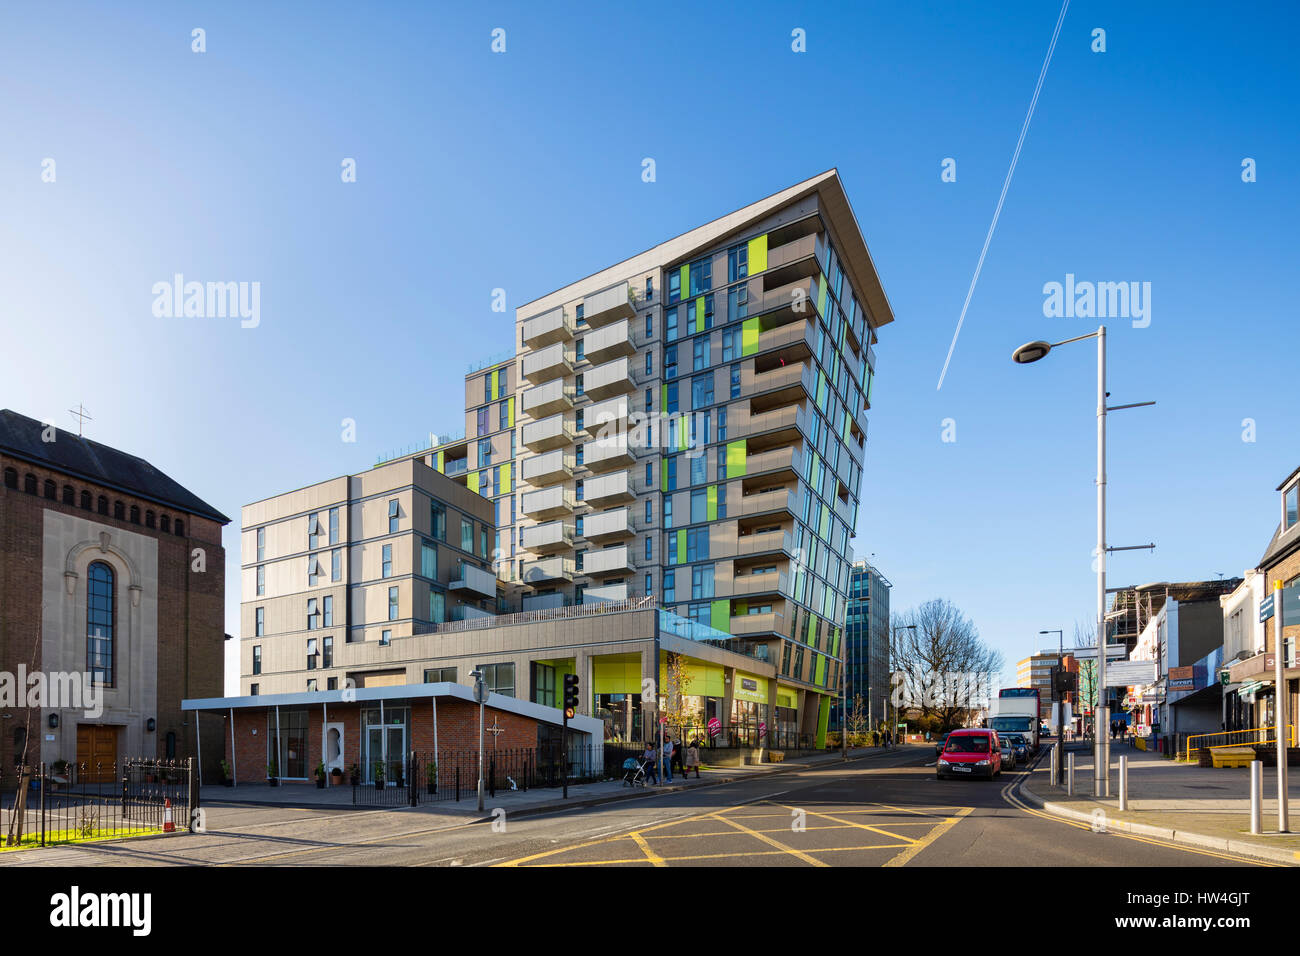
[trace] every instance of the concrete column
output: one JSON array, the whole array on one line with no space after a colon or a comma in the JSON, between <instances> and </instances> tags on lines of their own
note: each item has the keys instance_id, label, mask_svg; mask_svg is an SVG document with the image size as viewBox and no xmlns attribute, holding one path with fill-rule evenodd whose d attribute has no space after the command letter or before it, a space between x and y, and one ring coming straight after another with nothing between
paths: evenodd
<instances>
[{"instance_id":1,"label":"concrete column","mask_svg":"<svg viewBox=\"0 0 1300 956\"><path fill-rule=\"evenodd\" d=\"M770 746L770 742L775 736L777 725L777 680L775 676L768 679L767 712L768 738L763 742L765 746Z\"/></svg>"},{"instance_id":2,"label":"concrete column","mask_svg":"<svg viewBox=\"0 0 1300 956\"><path fill-rule=\"evenodd\" d=\"M736 673L734 667L724 667L724 692L722 712L719 716L722 724L723 733L727 738L729 747L735 743L731 740L732 726L731 716L733 707Z\"/></svg>"},{"instance_id":3,"label":"concrete column","mask_svg":"<svg viewBox=\"0 0 1300 956\"><path fill-rule=\"evenodd\" d=\"M659 711L658 698L660 691L660 677L656 646L652 645L641 651L642 669L642 688L653 688L654 696L648 698L642 693L642 737L646 739L657 738L657 724Z\"/></svg>"}]
</instances>

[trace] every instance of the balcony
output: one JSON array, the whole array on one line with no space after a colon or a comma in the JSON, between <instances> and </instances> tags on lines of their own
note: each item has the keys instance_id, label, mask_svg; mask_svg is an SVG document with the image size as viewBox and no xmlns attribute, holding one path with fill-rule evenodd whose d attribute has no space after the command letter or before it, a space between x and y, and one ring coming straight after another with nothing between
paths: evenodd
<instances>
[{"instance_id":1,"label":"balcony","mask_svg":"<svg viewBox=\"0 0 1300 956\"><path fill-rule=\"evenodd\" d=\"M556 486L527 492L522 495L521 510L526 517L533 519L543 519L563 517L572 513L575 503L573 493L562 486Z\"/></svg>"},{"instance_id":2,"label":"balcony","mask_svg":"<svg viewBox=\"0 0 1300 956\"><path fill-rule=\"evenodd\" d=\"M631 337L631 329L628 320L623 319L587 334L584 338L584 353L587 360L593 364L601 364L623 356L630 356L637 352Z\"/></svg>"},{"instance_id":3,"label":"balcony","mask_svg":"<svg viewBox=\"0 0 1300 956\"><path fill-rule=\"evenodd\" d=\"M623 357L614 361L594 367L584 375L585 394L590 398L597 401L633 392L636 386L632 376L630 364L627 358Z\"/></svg>"},{"instance_id":4,"label":"balcony","mask_svg":"<svg viewBox=\"0 0 1300 956\"><path fill-rule=\"evenodd\" d=\"M523 377L534 385L560 378L573 373L572 357L565 343L556 343L525 355L523 361Z\"/></svg>"},{"instance_id":5,"label":"balcony","mask_svg":"<svg viewBox=\"0 0 1300 956\"><path fill-rule=\"evenodd\" d=\"M574 525L561 519L542 524L523 528L521 532L521 547L536 554L550 554L572 550L574 541Z\"/></svg>"},{"instance_id":6,"label":"balcony","mask_svg":"<svg viewBox=\"0 0 1300 956\"><path fill-rule=\"evenodd\" d=\"M748 317L762 316L761 328L772 328L800 318L811 319L817 315L818 283L815 279L806 278L768 289L757 294L751 290L747 310Z\"/></svg>"},{"instance_id":7,"label":"balcony","mask_svg":"<svg viewBox=\"0 0 1300 956\"><path fill-rule=\"evenodd\" d=\"M825 260L825 242L820 234L811 233L800 238L777 245L769 245L767 271L763 277L766 284L770 286L787 283L792 280L815 275L819 270L819 264Z\"/></svg>"},{"instance_id":8,"label":"balcony","mask_svg":"<svg viewBox=\"0 0 1300 956\"><path fill-rule=\"evenodd\" d=\"M783 595L788 593L788 578L785 572L772 571L761 574L748 574L736 576L733 580L730 597L735 598L763 595Z\"/></svg>"},{"instance_id":9,"label":"balcony","mask_svg":"<svg viewBox=\"0 0 1300 956\"><path fill-rule=\"evenodd\" d=\"M758 352L765 352L786 349L790 354L785 356L788 363L792 357L800 361L810 358L816 351L816 326L813 321L801 320L760 332L758 343Z\"/></svg>"},{"instance_id":10,"label":"balcony","mask_svg":"<svg viewBox=\"0 0 1300 956\"><path fill-rule=\"evenodd\" d=\"M635 462L635 455L626 435L613 435L586 443L584 451L584 465L590 470L597 473L605 472L618 468L625 468Z\"/></svg>"},{"instance_id":11,"label":"balcony","mask_svg":"<svg viewBox=\"0 0 1300 956\"><path fill-rule=\"evenodd\" d=\"M575 398L575 388L558 379L540 386L525 390L522 394L522 410L532 418L538 419L572 409Z\"/></svg>"},{"instance_id":12,"label":"balcony","mask_svg":"<svg viewBox=\"0 0 1300 956\"><path fill-rule=\"evenodd\" d=\"M584 517L583 535L588 541L601 542L630 537L633 533L629 512L626 507L606 512L589 514Z\"/></svg>"},{"instance_id":13,"label":"balcony","mask_svg":"<svg viewBox=\"0 0 1300 956\"><path fill-rule=\"evenodd\" d=\"M539 452L566 446L573 443L577 432L561 412L526 425L522 429L523 444L532 451Z\"/></svg>"},{"instance_id":14,"label":"balcony","mask_svg":"<svg viewBox=\"0 0 1300 956\"><path fill-rule=\"evenodd\" d=\"M744 473L747 484L754 484L749 480L757 476L763 476L763 481L769 484L774 477L780 477L774 473L789 472L792 479L801 473L802 465L802 456L800 448L796 446L786 446L746 456Z\"/></svg>"},{"instance_id":15,"label":"balcony","mask_svg":"<svg viewBox=\"0 0 1300 956\"><path fill-rule=\"evenodd\" d=\"M523 479L534 486L543 486L566 480L572 477L574 465L574 457L560 448L537 456L523 459L521 471Z\"/></svg>"},{"instance_id":16,"label":"balcony","mask_svg":"<svg viewBox=\"0 0 1300 956\"><path fill-rule=\"evenodd\" d=\"M776 612L769 613L738 615L730 617L730 633L735 636L743 636L776 633L783 635L785 630L784 615Z\"/></svg>"},{"instance_id":17,"label":"balcony","mask_svg":"<svg viewBox=\"0 0 1300 956\"><path fill-rule=\"evenodd\" d=\"M635 316L634 294L630 284L625 281L584 298L584 318L589 328L599 328L622 319L631 319Z\"/></svg>"},{"instance_id":18,"label":"balcony","mask_svg":"<svg viewBox=\"0 0 1300 956\"><path fill-rule=\"evenodd\" d=\"M495 597L497 580L494 574L476 567L465 561L461 561L457 578L449 583L448 587L450 591L465 591L485 597Z\"/></svg>"},{"instance_id":19,"label":"balcony","mask_svg":"<svg viewBox=\"0 0 1300 956\"><path fill-rule=\"evenodd\" d=\"M626 583L588 587L583 591L583 604L607 601L619 601L626 600L630 595L630 586Z\"/></svg>"},{"instance_id":20,"label":"balcony","mask_svg":"<svg viewBox=\"0 0 1300 956\"><path fill-rule=\"evenodd\" d=\"M620 395L613 398L591 405L584 410L583 429L594 437L598 437L603 428L622 428L627 421L629 412L629 401L625 395Z\"/></svg>"},{"instance_id":21,"label":"balcony","mask_svg":"<svg viewBox=\"0 0 1300 956\"><path fill-rule=\"evenodd\" d=\"M784 511L791 516L798 516L798 491L783 488L772 491L743 495L736 510L736 518L771 514Z\"/></svg>"},{"instance_id":22,"label":"balcony","mask_svg":"<svg viewBox=\"0 0 1300 956\"><path fill-rule=\"evenodd\" d=\"M622 471L587 480L584 486L584 500L591 505L605 505L635 500L635 495L627 471Z\"/></svg>"},{"instance_id":23,"label":"balcony","mask_svg":"<svg viewBox=\"0 0 1300 956\"><path fill-rule=\"evenodd\" d=\"M556 557L550 557L538 560L524 563L523 582L535 586L547 583L564 581L571 582L574 576L574 560L570 558Z\"/></svg>"},{"instance_id":24,"label":"balcony","mask_svg":"<svg viewBox=\"0 0 1300 956\"><path fill-rule=\"evenodd\" d=\"M593 576L616 574L625 574L633 570L633 566L629 549L624 544L599 550L586 552L581 574Z\"/></svg>"},{"instance_id":25,"label":"balcony","mask_svg":"<svg viewBox=\"0 0 1300 956\"><path fill-rule=\"evenodd\" d=\"M809 435L809 421L807 409L800 405L788 405L758 413L751 413L748 421L733 426L730 433L737 437L746 437L751 439L749 447L755 446L755 436L768 435L773 441L790 440L797 440L799 436L796 432L805 436Z\"/></svg>"},{"instance_id":26,"label":"balcony","mask_svg":"<svg viewBox=\"0 0 1300 956\"><path fill-rule=\"evenodd\" d=\"M806 396L815 398L816 385L815 374L810 365L803 362L783 365L776 364L769 368L759 369L756 362L754 369L742 369L742 389L744 394L754 395L771 392L790 392L801 387ZM760 410L764 411L775 406L765 404ZM799 400L797 394L790 398L790 402Z\"/></svg>"},{"instance_id":27,"label":"balcony","mask_svg":"<svg viewBox=\"0 0 1300 956\"><path fill-rule=\"evenodd\" d=\"M789 531L772 531L768 532L742 535L737 538L730 556L735 558L754 557L765 555L793 555L794 548L793 537Z\"/></svg>"},{"instance_id":28,"label":"balcony","mask_svg":"<svg viewBox=\"0 0 1300 956\"><path fill-rule=\"evenodd\" d=\"M573 338L575 327L563 308L558 308L529 319L523 323L523 344L529 348L535 350L560 342L568 341Z\"/></svg>"}]
</instances>

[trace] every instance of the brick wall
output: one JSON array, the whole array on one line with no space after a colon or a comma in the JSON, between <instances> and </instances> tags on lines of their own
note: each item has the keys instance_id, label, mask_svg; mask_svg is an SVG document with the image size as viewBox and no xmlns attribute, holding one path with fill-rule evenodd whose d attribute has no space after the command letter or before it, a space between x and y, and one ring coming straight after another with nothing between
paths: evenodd
<instances>
[{"instance_id":1,"label":"brick wall","mask_svg":"<svg viewBox=\"0 0 1300 956\"><path fill-rule=\"evenodd\" d=\"M176 757L183 758L197 753L193 723L179 708L182 697L221 697L224 680L224 613L225 553L221 543L222 526L216 522L0 454L0 472L12 466L20 476L17 490L0 486L0 669L16 673L19 662L31 670L34 643L41 625L43 512L48 509L156 538L158 545L158 691L154 753L122 756L166 756L167 733L176 733ZM0 761L6 773L12 771L13 729L24 726L25 709L6 709L12 719L0 721ZM216 775L221 751L219 728L203 724L204 774ZM172 531L145 527L144 515L149 510L171 518ZM205 550L205 573L190 570L194 548ZM37 477L37 495L23 491L28 473ZM109 515L99 515L96 504L101 493L109 500ZM93 506L89 512L80 507L81 491L90 491ZM46 479L56 482L56 499L43 497ZM63 504L64 485L74 488L74 505ZM39 713L32 718L32 736L35 741L42 729ZM112 516L116 501L122 501L126 518L119 520ZM132 505L140 508L141 524L129 521ZM175 535L175 520L183 520L185 536ZM36 668L42 663L36 647Z\"/></svg>"}]
</instances>

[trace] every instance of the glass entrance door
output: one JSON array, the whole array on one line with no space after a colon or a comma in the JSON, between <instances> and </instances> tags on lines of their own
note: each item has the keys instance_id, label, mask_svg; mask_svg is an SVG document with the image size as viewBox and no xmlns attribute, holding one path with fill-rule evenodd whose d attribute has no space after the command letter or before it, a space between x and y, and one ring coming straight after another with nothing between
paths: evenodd
<instances>
[{"instance_id":1,"label":"glass entrance door","mask_svg":"<svg viewBox=\"0 0 1300 956\"><path fill-rule=\"evenodd\" d=\"M368 726L364 736L365 746L363 780L368 783L374 783L381 772L386 786L405 786L404 776L406 745L406 728L404 722L399 724L390 723L384 726L374 725Z\"/></svg>"}]
</instances>

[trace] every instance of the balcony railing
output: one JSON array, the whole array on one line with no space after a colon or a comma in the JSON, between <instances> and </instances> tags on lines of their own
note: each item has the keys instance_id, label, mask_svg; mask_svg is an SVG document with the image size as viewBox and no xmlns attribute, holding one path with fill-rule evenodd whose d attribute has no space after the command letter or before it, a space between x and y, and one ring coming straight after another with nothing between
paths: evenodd
<instances>
[{"instance_id":1,"label":"balcony railing","mask_svg":"<svg viewBox=\"0 0 1300 956\"><path fill-rule=\"evenodd\" d=\"M525 355L523 361L523 376L534 385L572 374L572 356L564 342L558 342Z\"/></svg>"},{"instance_id":2,"label":"balcony railing","mask_svg":"<svg viewBox=\"0 0 1300 956\"><path fill-rule=\"evenodd\" d=\"M635 461L635 454L627 439L626 435L605 437L586 443L584 453L584 465L593 472L603 472L618 468L625 468Z\"/></svg>"},{"instance_id":3,"label":"balcony railing","mask_svg":"<svg viewBox=\"0 0 1300 956\"><path fill-rule=\"evenodd\" d=\"M522 495L521 508L524 515L533 519L555 518L572 513L575 505L574 494L562 485L527 492Z\"/></svg>"},{"instance_id":4,"label":"balcony railing","mask_svg":"<svg viewBox=\"0 0 1300 956\"><path fill-rule=\"evenodd\" d=\"M586 395L594 400L603 400L619 394L625 394L633 392L636 386L629 359L625 357L595 367L584 374L584 387Z\"/></svg>"},{"instance_id":5,"label":"balcony railing","mask_svg":"<svg viewBox=\"0 0 1300 956\"><path fill-rule=\"evenodd\" d=\"M783 634L785 629L783 614L776 612L769 612L756 614L734 615L730 617L730 630L733 635L740 636L770 633Z\"/></svg>"},{"instance_id":6,"label":"balcony railing","mask_svg":"<svg viewBox=\"0 0 1300 956\"><path fill-rule=\"evenodd\" d=\"M632 319L635 314L635 297L630 283L623 281L594 294L586 296L584 300L584 319L589 327L598 328L621 319Z\"/></svg>"},{"instance_id":7,"label":"balcony railing","mask_svg":"<svg viewBox=\"0 0 1300 956\"><path fill-rule=\"evenodd\" d=\"M583 567L581 573L587 575L597 575L619 573L625 573L632 570L633 566L629 549L624 544L599 550L587 551L584 556Z\"/></svg>"},{"instance_id":8,"label":"balcony railing","mask_svg":"<svg viewBox=\"0 0 1300 956\"><path fill-rule=\"evenodd\" d=\"M574 541L574 525L561 519L538 525L523 528L521 532L521 546L528 551L538 554L546 554L572 550Z\"/></svg>"},{"instance_id":9,"label":"balcony railing","mask_svg":"<svg viewBox=\"0 0 1300 956\"><path fill-rule=\"evenodd\" d=\"M627 508L620 508L612 511L585 515L584 521L583 536L592 542L621 537L628 537L633 533L629 519L629 512Z\"/></svg>"},{"instance_id":10,"label":"balcony railing","mask_svg":"<svg viewBox=\"0 0 1300 956\"><path fill-rule=\"evenodd\" d=\"M806 436L809 432L809 420L807 411L802 404L782 407L769 411L750 415L747 422L733 426L730 433L736 437L745 437L772 431L777 431L794 427Z\"/></svg>"},{"instance_id":11,"label":"balcony railing","mask_svg":"<svg viewBox=\"0 0 1300 956\"><path fill-rule=\"evenodd\" d=\"M495 597L497 580L494 574L462 561L458 570L457 578L448 585L450 591L468 591L486 597Z\"/></svg>"},{"instance_id":12,"label":"balcony railing","mask_svg":"<svg viewBox=\"0 0 1300 956\"><path fill-rule=\"evenodd\" d=\"M563 581L572 581L575 571L574 559L555 556L534 561L524 563L523 583L534 585L546 582Z\"/></svg>"},{"instance_id":13,"label":"balcony railing","mask_svg":"<svg viewBox=\"0 0 1300 956\"><path fill-rule=\"evenodd\" d=\"M741 496L736 516L742 517L784 510L793 515L798 515L798 497L796 491L787 489L780 489L772 491Z\"/></svg>"},{"instance_id":14,"label":"balcony railing","mask_svg":"<svg viewBox=\"0 0 1300 956\"><path fill-rule=\"evenodd\" d=\"M523 444L532 451L542 451L565 446L572 443L576 436L576 431L561 413L525 425L522 430Z\"/></svg>"},{"instance_id":15,"label":"balcony railing","mask_svg":"<svg viewBox=\"0 0 1300 956\"><path fill-rule=\"evenodd\" d=\"M575 400L575 388L571 385L566 385L560 378L539 386L525 390L522 394L522 410L531 417L537 419L564 411L572 408Z\"/></svg>"},{"instance_id":16,"label":"balcony railing","mask_svg":"<svg viewBox=\"0 0 1300 956\"><path fill-rule=\"evenodd\" d=\"M572 339L575 329L573 323L563 308L557 308L527 320L523 324L523 343L530 348L535 349Z\"/></svg>"},{"instance_id":17,"label":"balcony railing","mask_svg":"<svg viewBox=\"0 0 1300 956\"><path fill-rule=\"evenodd\" d=\"M584 411L583 427L586 432L594 437L598 437L602 430L620 427L627 421L629 413L629 399L624 395L617 396L588 406Z\"/></svg>"},{"instance_id":18,"label":"balcony railing","mask_svg":"<svg viewBox=\"0 0 1300 956\"><path fill-rule=\"evenodd\" d=\"M746 574L736 576L733 580L731 591L731 597L735 598L763 594L788 594L788 575L784 572L773 571L760 574Z\"/></svg>"},{"instance_id":19,"label":"balcony railing","mask_svg":"<svg viewBox=\"0 0 1300 956\"><path fill-rule=\"evenodd\" d=\"M608 362L621 356L635 355L636 349L632 341L629 320L623 319L587 334L584 338L584 350L586 359L593 364Z\"/></svg>"},{"instance_id":20,"label":"balcony railing","mask_svg":"<svg viewBox=\"0 0 1300 956\"><path fill-rule=\"evenodd\" d=\"M745 475L748 476L781 470L792 470L800 474L802 466L802 456L798 447L794 446L786 446L746 456Z\"/></svg>"},{"instance_id":21,"label":"balcony railing","mask_svg":"<svg viewBox=\"0 0 1300 956\"><path fill-rule=\"evenodd\" d=\"M574 456L561 449L557 449L537 456L523 459L521 473L525 481L534 485L542 485L553 484L571 477L575 463Z\"/></svg>"},{"instance_id":22,"label":"balcony railing","mask_svg":"<svg viewBox=\"0 0 1300 956\"><path fill-rule=\"evenodd\" d=\"M599 505L632 500L635 494L627 471L619 471L585 481L584 489L586 502L593 505Z\"/></svg>"}]
</instances>

